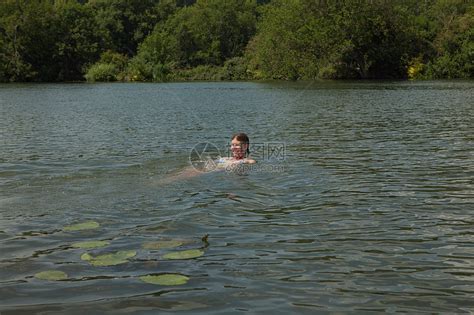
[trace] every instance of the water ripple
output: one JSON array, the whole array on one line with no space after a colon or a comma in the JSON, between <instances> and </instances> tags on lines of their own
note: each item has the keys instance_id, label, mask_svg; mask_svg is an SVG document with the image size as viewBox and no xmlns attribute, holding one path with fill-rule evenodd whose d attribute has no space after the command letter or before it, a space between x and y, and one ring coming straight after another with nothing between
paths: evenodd
<instances>
[{"instance_id":1,"label":"water ripple","mask_svg":"<svg viewBox=\"0 0 474 315\"><path fill-rule=\"evenodd\" d=\"M472 214L474 199L473 83L469 81L441 82L235 83L16 85L1 86L0 103L0 245L2 252L0 259L0 312L61 313L83 311L95 313L146 313L183 311L189 313L276 312L286 313L325 312L416 312L470 313L474 307L474 239ZM213 172L185 178L179 174L189 166L189 152L196 143L209 141L224 149L233 131L248 131L252 143L285 143L284 160L258 155L258 168L246 173ZM110 247L90 251L95 254L120 250L137 250L137 255L126 264L93 268L79 256L86 251L72 247L73 242L108 239ZM163 250L145 250L142 246L145 242L174 239L186 241L182 249L201 248L206 253L197 259L174 261L162 260ZM138 281L139 276L158 273L181 273L190 277L189 283L180 287L157 287ZM69 280L48 283L32 277L36 272L52 269L67 272ZM100 222L100 229L70 233L63 232L63 226L90 220ZM208 234L208 244L200 239Z\"/></svg>"}]
</instances>

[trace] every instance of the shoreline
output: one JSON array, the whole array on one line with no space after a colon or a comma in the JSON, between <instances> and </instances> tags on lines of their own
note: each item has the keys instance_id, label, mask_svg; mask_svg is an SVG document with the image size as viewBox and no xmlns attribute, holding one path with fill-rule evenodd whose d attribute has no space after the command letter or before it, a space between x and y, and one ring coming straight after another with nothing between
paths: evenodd
<instances>
[{"instance_id":1,"label":"shoreline","mask_svg":"<svg viewBox=\"0 0 474 315\"><path fill-rule=\"evenodd\" d=\"M296 80L269 79L249 80L180 80L158 81L96 81L92 82L84 80L85 81L32 81L10 82L0 82L0 85L7 85L46 84L152 84L175 83L243 83L361 83L390 82L474 82L474 79L459 78L455 79L328 79Z\"/></svg>"}]
</instances>

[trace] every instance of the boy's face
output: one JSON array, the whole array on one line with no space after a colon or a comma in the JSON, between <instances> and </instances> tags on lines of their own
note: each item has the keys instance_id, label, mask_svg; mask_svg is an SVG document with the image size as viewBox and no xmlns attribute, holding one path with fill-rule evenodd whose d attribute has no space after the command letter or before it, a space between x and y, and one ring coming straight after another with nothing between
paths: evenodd
<instances>
[{"instance_id":1,"label":"boy's face","mask_svg":"<svg viewBox=\"0 0 474 315\"><path fill-rule=\"evenodd\" d=\"M241 159L245 157L245 154L248 148L248 144L246 143L241 142L236 139L233 139L231 142L231 150L234 158L239 159Z\"/></svg>"}]
</instances>

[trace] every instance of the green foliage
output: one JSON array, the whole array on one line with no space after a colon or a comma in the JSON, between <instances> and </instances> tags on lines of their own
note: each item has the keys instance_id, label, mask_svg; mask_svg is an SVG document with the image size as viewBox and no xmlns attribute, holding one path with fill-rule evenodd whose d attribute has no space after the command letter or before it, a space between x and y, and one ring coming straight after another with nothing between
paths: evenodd
<instances>
[{"instance_id":1,"label":"green foliage","mask_svg":"<svg viewBox=\"0 0 474 315\"><path fill-rule=\"evenodd\" d=\"M183 245L183 241L175 240L160 240L162 241L148 242L143 244L143 248L152 250L165 249L177 247Z\"/></svg>"},{"instance_id":2,"label":"green foliage","mask_svg":"<svg viewBox=\"0 0 474 315\"><path fill-rule=\"evenodd\" d=\"M150 64L160 64L167 69L172 68L186 69L203 65L221 65L228 59L242 54L248 41L255 31L256 19L255 12L256 6L253 1L239 0L220 1L216 0L198 0L195 5L181 8L164 23L157 24L152 34L140 45L136 59L132 62L134 69L140 71L139 75L151 80L163 77L154 75Z\"/></svg>"},{"instance_id":3,"label":"green foliage","mask_svg":"<svg viewBox=\"0 0 474 315\"><path fill-rule=\"evenodd\" d=\"M151 284L162 285L179 285L186 284L189 280L189 278L183 275L177 274L163 274L161 275L149 275L140 277L140 280L147 283Z\"/></svg>"},{"instance_id":4,"label":"green foliage","mask_svg":"<svg viewBox=\"0 0 474 315\"><path fill-rule=\"evenodd\" d=\"M166 0L157 1L155 0L89 0L86 6L90 7L95 13L95 22L97 25L97 33L100 34L102 48L115 51L130 56L135 54L138 46L150 33L158 22L164 19L174 11L176 6L174 1Z\"/></svg>"},{"instance_id":5,"label":"green foliage","mask_svg":"<svg viewBox=\"0 0 474 315\"><path fill-rule=\"evenodd\" d=\"M180 260L191 259L200 257L204 255L204 251L196 249L190 249L192 250L187 250L175 252L168 253L163 256L163 259L174 260Z\"/></svg>"},{"instance_id":6,"label":"green foliage","mask_svg":"<svg viewBox=\"0 0 474 315\"><path fill-rule=\"evenodd\" d=\"M153 65L151 62L147 62L142 56L137 56L131 59L127 69L127 77L129 81L151 81L153 77Z\"/></svg>"},{"instance_id":7,"label":"green foliage","mask_svg":"<svg viewBox=\"0 0 474 315\"><path fill-rule=\"evenodd\" d=\"M328 3L324 2L309 2L298 0L291 1L274 1L262 10L262 19L255 41L249 48L249 54L256 69L260 69L265 77L280 79L349 78L369 78L402 77L406 74L406 55L411 54L410 41L413 37L405 31L409 25L407 10L396 6L392 1L352 1Z\"/></svg>"},{"instance_id":8,"label":"green foliage","mask_svg":"<svg viewBox=\"0 0 474 315\"><path fill-rule=\"evenodd\" d=\"M418 57L413 59L410 61L407 71L408 78L411 80L416 79L422 79L423 77L423 73L422 75L425 66L422 61L422 57Z\"/></svg>"},{"instance_id":9,"label":"green foliage","mask_svg":"<svg viewBox=\"0 0 474 315\"><path fill-rule=\"evenodd\" d=\"M181 69L175 70L170 78L175 81L217 81L222 80L222 68L212 65L200 65L193 68L187 69Z\"/></svg>"},{"instance_id":10,"label":"green foliage","mask_svg":"<svg viewBox=\"0 0 474 315\"><path fill-rule=\"evenodd\" d=\"M73 247L78 248L89 249L98 248L106 246L110 244L108 241L86 241L82 242L79 242L72 244Z\"/></svg>"},{"instance_id":11,"label":"green foliage","mask_svg":"<svg viewBox=\"0 0 474 315\"><path fill-rule=\"evenodd\" d=\"M57 73L57 77L52 79L61 81L82 80L82 74L88 63L93 60L96 60L100 53L99 43L100 39L96 32L96 27L94 21L94 12L91 7L81 5L73 1L68 1L66 4L56 7L58 23L59 27L56 34L58 38L54 46L53 54L54 62L57 66L56 73L52 77Z\"/></svg>"},{"instance_id":12,"label":"green foliage","mask_svg":"<svg viewBox=\"0 0 474 315\"><path fill-rule=\"evenodd\" d=\"M68 278L68 275L65 273L61 271L55 270L48 270L50 271L45 271L37 273L34 275L36 279L52 281L64 280Z\"/></svg>"},{"instance_id":13,"label":"green foliage","mask_svg":"<svg viewBox=\"0 0 474 315\"><path fill-rule=\"evenodd\" d=\"M53 15L53 8L42 3L21 1L6 0L0 7L0 26L3 45L2 49L3 76L5 81L25 81L34 80L42 69L35 67L35 60L40 60L47 64L50 63L51 57L49 46L54 46L56 40L51 37L47 38L47 34L52 30L55 23Z\"/></svg>"},{"instance_id":14,"label":"green foliage","mask_svg":"<svg viewBox=\"0 0 474 315\"><path fill-rule=\"evenodd\" d=\"M440 1L432 9L432 15L438 18L436 25L437 31L433 43L436 55L428 62L426 72L426 77L431 78L474 78L474 4L468 5L468 1L452 0L450 1Z\"/></svg>"},{"instance_id":15,"label":"green foliage","mask_svg":"<svg viewBox=\"0 0 474 315\"><path fill-rule=\"evenodd\" d=\"M22 0L2 0L0 7L0 82L33 81L73 81L77 80L102 81L236 80L269 79L295 80L299 79L396 78L424 79L435 78L474 78L474 2L462 0L432 0L428 1L406 0L395 1L379 0L364 1L250 0L51 0L44 1Z\"/></svg>"},{"instance_id":16,"label":"green foliage","mask_svg":"<svg viewBox=\"0 0 474 315\"><path fill-rule=\"evenodd\" d=\"M346 6L342 19L342 32L345 34L344 39L350 43L349 48L343 52L340 59L341 63L339 67L350 73L354 73L354 77L359 78L396 78L405 77L407 65L406 54L411 55L410 46L410 34L405 31L408 27L408 15L406 10L398 8L393 4L396 2L380 1L376 1L372 4L355 4L350 6Z\"/></svg>"},{"instance_id":17,"label":"green foliage","mask_svg":"<svg viewBox=\"0 0 474 315\"><path fill-rule=\"evenodd\" d=\"M81 79L83 67L86 63L98 56L98 48L95 42L97 38L94 32L94 26L92 22L93 12L86 7L81 5L74 1L63 1L52 4L46 1L35 1L21 0L17 1L7 0L5 7L1 7L2 12L0 22L1 35L5 43L3 56L6 64L2 68L6 69L6 75L10 81L67 81Z\"/></svg>"},{"instance_id":18,"label":"green foliage","mask_svg":"<svg viewBox=\"0 0 474 315\"><path fill-rule=\"evenodd\" d=\"M122 264L127 263L129 258L136 256L137 252L133 250L125 250L123 251L117 251L117 252L100 255L95 257L87 253L82 254L80 259L88 262L94 266L110 266Z\"/></svg>"},{"instance_id":19,"label":"green foliage","mask_svg":"<svg viewBox=\"0 0 474 315\"><path fill-rule=\"evenodd\" d=\"M71 232L69 231L79 231L84 230L95 229L100 227L100 225L98 222L94 221L87 221L85 222L84 222L67 226L66 225L63 229L63 231Z\"/></svg>"},{"instance_id":20,"label":"green foliage","mask_svg":"<svg viewBox=\"0 0 474 315\"><path fill-rule=\"evenodd\" d=\"M173 55L176 55L176 40L161 29L159 24L151 35L147 37L143 43L139 48L138 53L130 62L128 71L129 77L133 80L158 81L166 81L169 72L172 67L173 59Z\"/></svg>"},{"instance_id":21,"label":"green foliage","mask_svg":"<svg viewBox=\"0 0 474 315\"><path fill-rule=\"evenodd\" d=\"M108 50L101 54L101 56L99 62L102 63L106 63L115 65L120 71L122 71L126 68L128 61L128 60L127 56Z\"/></svg>"},{"instance_id":22,"label":"green foliage","mask_svg":"<svg viewBox=\"0 0 474 315\"><path fill-rule=\"evenodd\" d=\"M125 70L127 66L128 58L124 55L110 51L105 51L101 56L100 60L96 63L89 67L85 75L86 80L90 82L95 82L97 81L102 82L119 81L124 80L125 76Z\"/></svg>"},{"instance_id":23,"label":"green foliage","mask_svg":"<svg viewBox=\"0 0 474 315\"><path fill-rule=\"evenodd\" d=\"M115 65L108 63L97 63L89 68L85 76L86 80L90 82L104 82L117 81L117 76L119 72Z\"/></svg>"},{"instance_id":24,"label":"green foliage","mask_svg":"<svg viewBox=\"0 0 474 315\"><path fill-rule=\"evenodd\" d=\"M226 61L221 71L221 79L226 80L246 80L253 79L253 75L249 69L249 62L247 58L241 57L235 57Z\"/></svg>"},{"instance_id":25,"label":"green foliage","mask_svg":"<svg viewBox=\"0 0 474 315\"><path fill-rule=\"evenodd\" d=\"M305 50L301 48L301 33L297 31L302 29L305 25L302 13L303 9L300 1L294 0L289 1L275 1L270 5L266 6L261 9L262 18L259 27L259 31L250 46L248 52L251 57L254 70L260 70L264 78L281 79L297 79L299 75L299 70L301 67L301 62L305 59L303 55Z\"/></svg>"}]
</instances>

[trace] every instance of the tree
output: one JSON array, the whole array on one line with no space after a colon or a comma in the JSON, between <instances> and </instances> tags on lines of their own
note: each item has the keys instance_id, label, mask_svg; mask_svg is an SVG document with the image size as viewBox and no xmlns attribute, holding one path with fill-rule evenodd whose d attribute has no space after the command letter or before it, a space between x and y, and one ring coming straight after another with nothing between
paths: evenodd
<instances>
[{"instance_id":1,"label":"tree","mask_svg":"<svg viewBox=\"0 0 474 315\"><path fill-rule=\"evenodd\" d=\"M166 0L156 1L158 0L90 0L87 4L95 13L95 19L98 26L97 32L99 33L102 39L101 46L103 50L111 50L131 56L135 54L138 46L151 32L157 23L168 16L174 9L175 5L174 1Z\"/></svg>"},{"instance_id":2,"label":"tree","mask_svg":"<svg viewBox=\"0 0 474 315\"><path fill-rule=\"evenodd\" d=\"M59 6L56 6L57 28L57 40L55 41L53 58L56 66L56 80L61 81L82 80L84 71L87 66L98 59L100 55L100 49L99 45L100 39L96 32L97 28L95 24L93 11L90 7L78 4L74 1L69 1Z\"/></svg>"},{"instance_id":3,"label":"tree","mask_svg":"<svg viewBox=\"0 0 474 315\"><path fill-rule=\"evenodd\" d=\"M91 10L73 0L65 0L52 2L42 1L19 0L15 2L8 0L9 13L2 16L0 23L5 44L2 50L4 68L9 81L53 81L76 80L81 79L84 65L97 59L99 55L97 41L98 39L94 32L93 16Z\"/></svg>"},{"instance_id":4,"label":"tree","mask_svg":"<svg viewBox=\"0 0 474 315\"><path fill-rule=\"evenodd\" d=\"M156 63L166 63L172 61L179 67L193 67L204 64L221 65L228 59L242 54L247 43L255 31L256 20L255 11L256 6L253 1L243 0L231 0L227 1L213 0L198 0L194 5L181 8L164 23L158 23L152 34L143 42L138 53Z\"/></svg>"},{"instance_id":5,"label":"tree","mask_svg":"<svg viewBox=\"0 0 474 315\"><path fill-rule=\"evenodd\" d=\"M49 58L50 55L48 50L49 46L54 44L54 39L47 36L50 29L48 23L51 18L52 12L52 8L49 4L32 2L25 0L20 1L6 0L1 7L0 20L0 27L2 40L3 44L0 50L3 73L2 77L4 81L20 81L33 80L37 78L39 69L35 69L35 60L42 58Z\"/></svg>"},{"instance_id":6,"label":"tree","mask_svg":"<svg viewBox=\"0 0 474 315\"><path fill-rule=\"evenodd\" d=\"M466 1L458 0L445 0L436 2L428 13L430 17L434 21L434 36L432 40L435 55L428 59L425 76L432 78L474 78L474 4Z\"/></svg>"}]
</instances>

